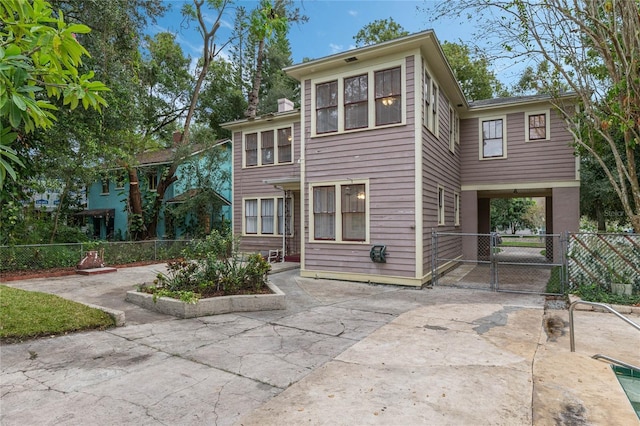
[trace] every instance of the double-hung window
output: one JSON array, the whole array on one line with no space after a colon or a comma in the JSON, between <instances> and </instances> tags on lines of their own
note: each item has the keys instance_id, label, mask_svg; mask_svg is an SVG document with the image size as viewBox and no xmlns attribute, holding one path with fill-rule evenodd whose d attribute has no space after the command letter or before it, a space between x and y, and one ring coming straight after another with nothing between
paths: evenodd
<instances>
[{"instance_id":1,"label":"double-hung window","mask_svg":"<svg viewBox=\"0 0 640 426\"><path fill-rule=\"evenodd\" d=\"M322 83L316 85L316 123L317 133L323 133L336 132L338 129L338 81L332 81L330 82Z\"/></svg>"},{"instance_id":2,"label":"double-hung window","mask_svg":"<svg viewBox=\"0 0 640 426\"><path fill-rule=\"evenodd\" d=\"M319 186L313 188L313 202L314 224L314 239L319 240L335 240L335 186Z\"/></svg>"},{"instance_id":3,"label":"double-hung window","mask_svg":"<svg viewBox=\"0 0 640 426\"><path fill-rule=\"evenodd\" d=\"M374 72L375 84L375 97L376 119L376 125L383 125L396 123L400 123L402 120L401 95L401 67Z\"/></svg>"},{"instance_id":4,"label":"double-hung window","mask_svg":"<svg viewBox=\"0 0 640 426\"><path fill-rule=\"evenodd\" d=\"M110 181L109 178L103 178L101 182L101 193L102 195L106 195L109 194L110 190L109 189L110 185Z\"/></svg>"},{"instance_id":5,"label":"double-hung window","mask_svg":"<svg viewBox=\"0 0 640 426\"><path fill-rule=\"evenodd\" d=\"M158 176L156 172L152 172L147 175L148 190L151 191L157 191L158 180Z\"/></svg>"},{"instance_id":6,"label":"double-hung window","mask_svg":"<svg viewBox=\"0 0 640 426\"><path fill-rule=\"evenodd\" d=\"M278 158L278 163L288 163L292 161L292 141L291 128L289 127L277 129L277 136Z\"/></svg>"},{"instance_id":7,"label":"double-hung window","mask_svg":"<svg viewBox=\"0 0 640 426\"><path fill-rule=\"evenodd\" d=\"M368 225L367 208L366 183L356 182L351 182L343 184L335 184L312 186L313 216L312 220L313 232L313 239L317 241L358 242L364 242L368 240L367 231Z\"/></svg>"},{"instance_id":8,"label":"double-hung window","mask_svg":"<svg viewBox=\"0 0 640 426\"><path fill-rule=\"evenodd\" d=\"M506 157L505 147L506 141L506 136L504 126L506 120L503 118L485 120L481 121L481 158L485 159L492 158L502 158Z\"/></svg>"},{"instance_id":9,"label":"double-hung window","mask_svg":"<svg viewBox=\"0 0 640 426\"><path fill-rule=\"evenodd\" d=\"M244 211L244 222L243 233L246 235L267 236L282 235L285 231L287 235L293 235L293 198L286 198L286 204L282 197L262 197L262 198L243 199Z\"/></svg>"},{"instance_id":10,"label":"double-hung window","mask_svg":"<svg viewBox=\"0 0 640 426\"><path fill-rule=\"evenodd\" d=\"M261 199L261 234L274 234L274 199L268 198L270 199Z\"/></svg>"},{"instance_id":11,"label":"double-hung window","mask_svg":"<svg viewBox=\"0 0 640 426\"><path fill-rule=\"evenodd\" d=\"M368 74L357 76L344 79L344 100L345 130L364 128L368 127Z\"/></svg>"},{"instance_id":12,"label":"double-hung window","mask_svg":"<svg viewBox=\"0 0 640 426\"><path fill-rule=\"evenodd\" d=\"M444 225L445 223L445 191L443 187L438 187L438 224L440 225Z\"/></svg>"},{"instance_id":13,"label":"double-hung window","mask_svg":"<svg viewBox=\"0 0 640 426\"><path fill-rule=\"evenodd\" d=\"M261 132L261 149L262 155L261 160L261 164L264 165L274 164L274 131L272 130Z\"/></svg>"},{"instance_id":14,"label":"double-hung window","mask_svg":"<svg viewBox=\"0 0 640 426\"><path fill-rule=\"evenodd\" d=\"M341 185L341 192L342 232L342 239L345 241L365 241L366 235L365 184L357 185Z\"/></svg>"},{"instance_id":15,"label":"double-hung window","mask_svg":"<svg viewBox=\"0 0 640 426\"><path fill-rule=\"evenodd\" d=\"M542 112L535 112L525 113L526 135L526 141L532 141L549 140L549 128L548 111L544 111Z\"/></svg>"},{"instance_id":16,"label":"double-hung window","mask_svg":"<svg viewBox=\"0 0 640 426\"><path fill-rule=\"evenodd\" d=\"M249 199L245 201L245 234L257 234L258 228L258 199Z\"/></svg>"},{"instance_id":17,"label":"double-hung window","mask_svg":"<svg viewBox=\"0 0 640 426\"><path fill-rule=\"evenodd\" d=\"M258 133L251 133L245 135L245 166L258 166Z\"/></svg>"}]
</instances>

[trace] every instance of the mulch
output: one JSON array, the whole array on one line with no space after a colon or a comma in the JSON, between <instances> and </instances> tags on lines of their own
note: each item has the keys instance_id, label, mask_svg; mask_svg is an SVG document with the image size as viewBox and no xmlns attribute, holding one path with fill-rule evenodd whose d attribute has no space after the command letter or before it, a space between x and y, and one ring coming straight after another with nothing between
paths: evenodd
<instances>
[{"instance_id":1,"label":"mulch","mask_svg":"<svg viewBox=\"0 0 640 426\"><path fill-rule=\"evenodd\" d=\"M60 268L55 268L40 270L26 270L14 271L0 272L0 282L5 282L38 278L57 277L72 275L76 274L76 267L62 267ZM139 262L117 265L107 265L119 269L128 267L141 266L160 263L156 261L143 261Z\"/></svg>"}]
</instances>

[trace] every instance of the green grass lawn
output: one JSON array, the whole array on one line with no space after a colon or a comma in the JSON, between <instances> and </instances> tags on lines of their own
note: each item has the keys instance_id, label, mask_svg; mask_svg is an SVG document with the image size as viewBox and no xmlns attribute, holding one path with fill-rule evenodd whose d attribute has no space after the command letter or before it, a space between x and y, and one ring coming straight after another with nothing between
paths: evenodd
<instances>
[{"instance_id":1,"label":"green grass lawn","mask_svg":"<svg viewBox=\"0 0 640 426\"><path fill-rule=\"evenodd\" d=\"M106 312L93 308L49 294L22 290L0 285L0 341L5 342L16 342L35 337L65 334L69 332L94 329L105 329L115 325L114 321Z\"/></svg>"},{"instance_id":2,"label":"green grass lawn","mask_svg":"<svg viewBox=\"0 0 640 426\"><path fill-rule=\"evenodd\" d=\"M528 240L521 241L523 240L516 241L504 238L503 237L503 242L499 245L502 247L525 247L540 248L544 248L545 246L544 242L534 241Z\"/></svg>"}]
</instances>

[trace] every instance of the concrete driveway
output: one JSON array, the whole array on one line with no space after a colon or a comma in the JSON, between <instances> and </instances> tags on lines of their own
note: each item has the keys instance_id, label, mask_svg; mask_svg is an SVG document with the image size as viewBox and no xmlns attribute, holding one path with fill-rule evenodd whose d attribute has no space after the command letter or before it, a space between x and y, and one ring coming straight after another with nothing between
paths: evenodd
<instances>
[{"instance_id":1,"label":"concrete driveway","mask_svg":"<svg viewBox=\"0 0 640 426\"><path fill-rule=\"evenodd\" d=\"M0 424L5 425L235 425L342 425L365 424L395 425L566 424L635 424L639 421L608 365L589 357L598 351L633 363L640 359L638 334L611 315L591 312L577 312L577 353L570 353L566 328L548 337L543 328L545 317L557 316L566 321L567 311L545 311L544 297L453 288L417 289L299 278L297 269L272 274L271 279L287 296L287 310L223 315L181 320L143 310L124 301L125 292L141 282L151 281L164 265L127 268L100 276L76 276L9 282L11 286L60 294L64 297L125 311L127 325L105 331L88 332L1 346L0 351Z\"/></svg>"}]
</instances>

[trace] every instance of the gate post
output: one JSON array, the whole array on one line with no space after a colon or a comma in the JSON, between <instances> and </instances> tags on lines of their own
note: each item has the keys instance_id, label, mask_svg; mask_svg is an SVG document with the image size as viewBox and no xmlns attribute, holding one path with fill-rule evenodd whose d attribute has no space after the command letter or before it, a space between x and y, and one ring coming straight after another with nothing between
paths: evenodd
<instances>
[{"instance_id":1,"label":"gate post","mask_svg":"<svg viewBox=\"0 0 640 426\"><path fill-rule=\"evenodd\" d=\"M497 261L496 254L497 248L498 236L497 232L492 232L490 235L489 253L490 255L490 288L493 292L498 290L498 278Z\"/></svg>"}]
</instances>

